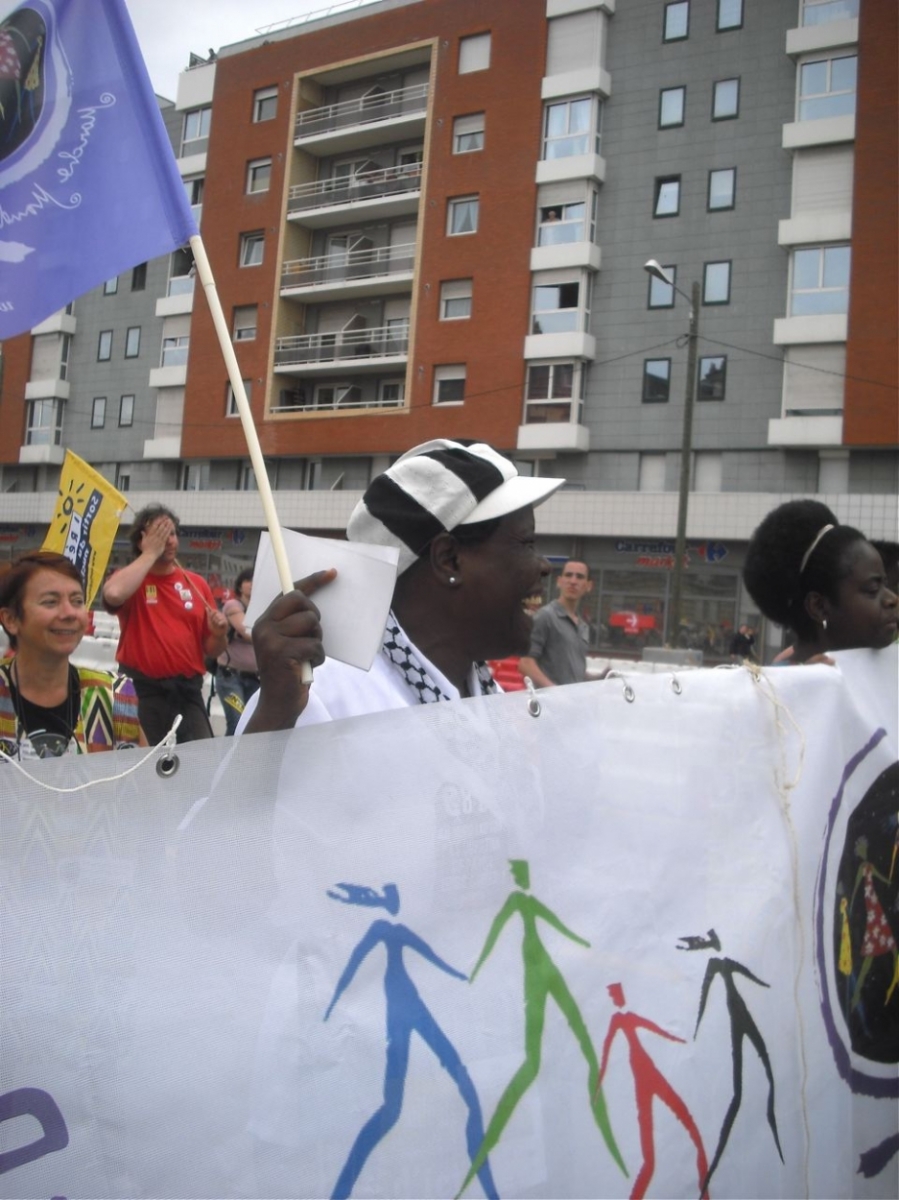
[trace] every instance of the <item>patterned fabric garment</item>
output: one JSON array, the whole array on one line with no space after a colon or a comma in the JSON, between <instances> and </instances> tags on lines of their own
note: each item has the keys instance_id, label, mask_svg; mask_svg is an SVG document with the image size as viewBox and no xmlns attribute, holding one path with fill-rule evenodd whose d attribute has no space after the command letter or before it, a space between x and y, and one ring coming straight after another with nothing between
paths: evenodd
<instances>
[{"instance_id":1,"label":"patterned fabric garment","mask_svg":"<svg viewBox=\"0 0 899 1200\"><path fill-rule=\"evenodd\" d=\"M415 651L391 610L388 615L381 651L402 676L421 704L450 700L419 660ZM498 688L486 663L475 663L474 667L481 695L496 693Z\"/></svg>"},{"instance_id":2,"label":"patterned fabric garment","mask_svg":"<svg viewBox=\"0 0 899 1200\"><path fill-rule=\"evenodd\" d=\"M80 688L80 709L75 734L78 753L101 751L124 745L135 745L139 744L140 730L137 709L137 697L131 680L124 676L114 676L110 673L83 667L77 669ZM9 664L2 664L0 668L0 744L5 752L13 756L18 743L19 731L12 695Z\"/></svg>"}]
</instances>

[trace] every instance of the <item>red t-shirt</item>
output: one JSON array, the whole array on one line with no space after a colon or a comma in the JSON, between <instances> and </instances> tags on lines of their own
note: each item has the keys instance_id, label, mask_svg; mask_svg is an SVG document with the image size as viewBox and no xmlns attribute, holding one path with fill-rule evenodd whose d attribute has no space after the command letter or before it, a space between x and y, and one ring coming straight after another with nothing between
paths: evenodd
<instances>
[{"instance_id":1,"label":"red t-shirt","mask_svg":"<svg viewBox=\"0 0 899 1200\"><path fill-rule=\"evenodd\" d=\"M200 576L176 566L171 574L156 574L151 571L136 592L115 611L120 623L120 636L116 659L122 666L135 668L151 678L159 679L177 676L197 676L205 673L203 644L208 634L206 604L215 607L210 589Z\"/></svg>"}]
</instances>

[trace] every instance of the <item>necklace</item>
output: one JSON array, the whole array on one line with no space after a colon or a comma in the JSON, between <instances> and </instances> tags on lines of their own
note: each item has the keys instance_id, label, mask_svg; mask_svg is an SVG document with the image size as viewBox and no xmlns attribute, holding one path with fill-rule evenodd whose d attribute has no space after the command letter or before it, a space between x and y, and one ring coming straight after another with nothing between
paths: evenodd
<instances>
[{"instance_id":1,"label":"necklace","mask_svg":"<svg viewBox=\"0 0 899 1200\"><path fill-rule=\"evenodd\" d=\"M43 706L29 700L21 692L18 661L14 660L9 671L10 691L16 722L16 738L18 757L22 757L23 738L29 745L34 756L41 758L58 757L66 753L70 742L74 740L77 751L81 750L76 733L80 704L80 680L76 669L70 663L68 669L68 685L66 699L57 706Z\"/></svg>"}]
</instances>

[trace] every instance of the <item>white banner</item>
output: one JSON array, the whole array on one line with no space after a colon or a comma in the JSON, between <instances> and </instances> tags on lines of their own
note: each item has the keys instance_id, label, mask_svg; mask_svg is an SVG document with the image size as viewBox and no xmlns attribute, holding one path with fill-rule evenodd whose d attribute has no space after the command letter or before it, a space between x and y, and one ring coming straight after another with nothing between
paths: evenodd
<instances>
[{"instance_id":1,"label":"white banner","mask_svg":"<svg viewBox=\"0 0 899 1200\"><path fill-rule=\"evenodd\" d=\"M536 717L524 693L412 709L285 733L178 747L178 771L163 778L151 760L125 778L61 796L1 765L0 1194L4 1197L353 1197L896 1196L899 1133L897 649L839 654L837 667L775 668L757 679L744 669L614 679L541 693ZM121 772L139 760L123 752L28 765L40 784L63 787Z\"/></svg>"}]
</instances>

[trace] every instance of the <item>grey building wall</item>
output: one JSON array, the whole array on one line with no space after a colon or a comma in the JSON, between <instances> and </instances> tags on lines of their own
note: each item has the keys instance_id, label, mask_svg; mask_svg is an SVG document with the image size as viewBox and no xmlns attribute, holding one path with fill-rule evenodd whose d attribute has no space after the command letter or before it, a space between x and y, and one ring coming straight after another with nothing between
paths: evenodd
<instances>
[{"instance_id":1,"label":"grey building wall","mask_svg":"<svg viewBox=\"0 0 899 1200\"><path fill-rule=\"evenodd\" d=\"M115 481L118 467L129 463L132 489L168 488L177 487L177 464L153 463L143 460L143 443L155 433L156 391L149 386L150 370L160 365L162 319L155 315L156 301L166 293L169 270L169 255L147 262L145 285L140 291L132 289L133 271L124 271L118 278L118 291L108 296L101 285L75 301L76 332L72 340L69 365L70 395L64 415L64 441L75 453L102 469L108 479ZM170 105L161 110L173 147L178 145L183 115ZM105 426L99 430L90 428L94 397L102 396L107 400ZM119 426L119 410L121 395L135 396L132 426ZM103 363L97 360L99 336L102 330L112 330L112 357ZM127 329L140 328L139 356L125 359Z\"/></svg>"},{"instance_id":2,"label":"grey building wall","mask_svg":"<svg viewBox=\"0 0 899 1200\"><path fill-rule=\"evenodd\" d=\"M784 52L786 30L796 23L796 5L776 0L746 6L743 30L715 33L715 0L694 0L687 40L662 43L662 0L632 0L619 6L610 24L608 60L613 93L604 106L602 148L608 171L600 194L598 228L603 264L595 285L591 330L597 338L597 362L590 368L585 415L594 450L579 472L589 488L628 487L607 451L668 451L680 447L687 347L675 343L688 329L688 304L679 296L673 309L648 309L648 277L642 268L648 257L677 267L677 285L687 292L707 261L732 260L731 301L725 306L701 306L699 355L727 354L726 400L696 404L694 448L740 451L727 457L724 486L731 490L755 490L761 477L776 479L782 452L767 449L767 420L781 415L782 355L772 344L773 320L785 312L788 254L777 245L777 222L790 214L791 160L780 147L783 123L793 118L796 68ZM670 401L666 404L641 403L644 358L671 357ZM735 209L710 213L705 209L709 170L737 168ZM740 78L740 115L734 120L711 121L713 82L732 77ZM659 89L686 86L685 119L682 127L658 129ZM661 219L653 216L656 177L681 175L680 215Z\"/></svg>"}]
</instances>

